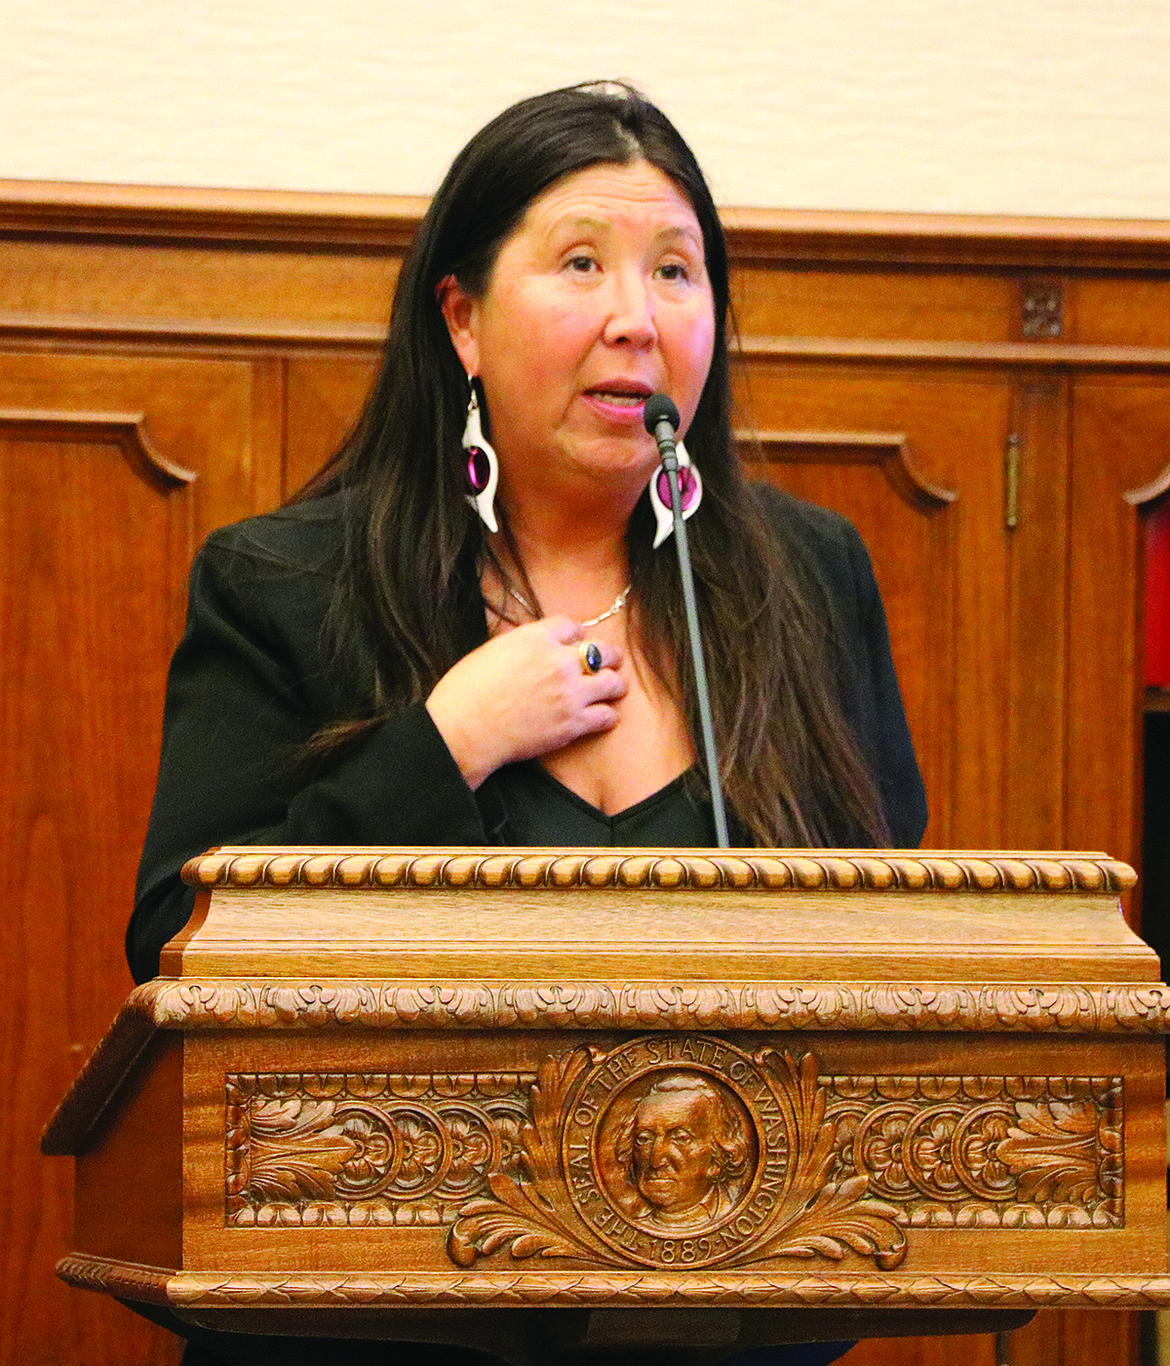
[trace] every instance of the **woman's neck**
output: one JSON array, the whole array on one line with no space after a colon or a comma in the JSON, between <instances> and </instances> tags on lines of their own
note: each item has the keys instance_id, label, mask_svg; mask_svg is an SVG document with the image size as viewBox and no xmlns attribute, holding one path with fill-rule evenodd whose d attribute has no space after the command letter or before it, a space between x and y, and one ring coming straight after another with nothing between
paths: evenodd
<instances>
[{"instance_id":1,"label":"woman's neck","mask_svg":"<svg viewBox=\"0 0 1170 1366\"><path fill-rule=\"evenodd\" d=\"M567 514L563 506L537 508L527 505L504 510L506 530L492 538L494 556L504 576L499 588L520 595L519 600L535 615L565 614L580 620L589 620L606 610L629 583L625 520L614 516L612 505L593 518L574 510Z\"/></svg>"}]
</instances>

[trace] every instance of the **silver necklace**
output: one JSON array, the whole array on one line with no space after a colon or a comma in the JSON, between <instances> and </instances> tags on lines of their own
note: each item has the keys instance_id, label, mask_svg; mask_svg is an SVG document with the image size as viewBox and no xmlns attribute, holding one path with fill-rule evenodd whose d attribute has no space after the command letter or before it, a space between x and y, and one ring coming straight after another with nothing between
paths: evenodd
<instances>
[{"instance_id":1,"label":"silver necklace","mask_svg":"<svg viewBox=\"0 0 1170 1366\"><path fill-rule=\"evenodd\" d=\"M594 618L580 623L583 628L587 628L595 626L615 615L624 608L633 584L627 584L625 588L618 594L609 608ZM533 618L538 620L538 614L532 605L527 602L513 587L507 585L506 590L507 595L511 597Z\"/></svg>"}]
</instances>

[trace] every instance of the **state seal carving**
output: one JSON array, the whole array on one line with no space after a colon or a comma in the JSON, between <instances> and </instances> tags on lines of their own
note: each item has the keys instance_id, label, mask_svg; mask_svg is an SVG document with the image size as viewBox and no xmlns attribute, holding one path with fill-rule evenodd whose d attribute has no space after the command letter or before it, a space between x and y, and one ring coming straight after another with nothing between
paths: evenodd
<instances>
[{"instance_id":1,"label":"state seal carving","mask_svg":"<svg viewBox=\"0 0 1170 1366\"><path fill-rule=\"evenodd\" d=\"M742 1265L783 1257L843 1257L850 1248L890 1270L905 1256L905 1238L894 1207L866 1197L867 1178L854 1175L835 1184L827 1179L835 1158L832 1127L824 1124L826 1100L811 1053L798 1060L769 1049L752 1056L718 1038L699 1035L651 1035L632 1040L609 1052L586 1048L544 1061L531 1092L531 1121L521 1132L523 1172L519 1179L498 1172L488 1180L493 1197L465 1203L447 1238L450 1257L463 1267L506 1246L514 1257L569 1257L591 1265L666 1268Z\"/></svg>"}]
</instances>

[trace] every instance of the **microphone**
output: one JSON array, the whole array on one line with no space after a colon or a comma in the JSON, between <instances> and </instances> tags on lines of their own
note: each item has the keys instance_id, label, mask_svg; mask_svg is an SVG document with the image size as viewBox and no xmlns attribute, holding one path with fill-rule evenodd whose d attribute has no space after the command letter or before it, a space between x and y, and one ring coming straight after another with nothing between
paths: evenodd
<instances>
[{"instance_id":1,"label":"microphone","mask_svg":"<svg viewBox=\"0 0 1170 1366\"><path fill-rule=\"evenodd\" d=\"M687 620L689 642L698 700L702 743L709 784L718 847L724 849L730 847L715 743L707 680L695 598L686 526L683 516L675 433L681 422L677 407L667 395L656 392L645 401L644 422L647 431L656 441L669 488L674 530Z\"/></svg>"},{"instance_id":2,"label":"microphone","mask_svg":"<svg viewBox=\"0 0 1170 1366\"><path fill-rule=\"evenodd\" d=\"M677 460L675 434L680 423L680 417L676 406L667 394L655 393L646 400L644 406L644 424L648 433L656 440L663 463L670 469L667 458L673 460L674 468L677 469Z\"/></svg>"}]
</instances>

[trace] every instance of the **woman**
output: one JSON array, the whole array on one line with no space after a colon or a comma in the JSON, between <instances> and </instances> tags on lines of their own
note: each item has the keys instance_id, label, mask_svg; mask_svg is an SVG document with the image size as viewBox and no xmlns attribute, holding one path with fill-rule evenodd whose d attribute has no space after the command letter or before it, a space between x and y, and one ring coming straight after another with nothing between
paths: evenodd
<instances>
[{"instance_id":1,"label":"woman","mask_svg":"<svg viewBox=\"0 0 1170 1366\"><path fill-rule=\"evenodd\" d=\"M399 278L384 364L368 406L347 446L288 508L214 533L193 566L188 624L169 679L160 774L127 949L139 980L156 973L160 947L186 923L194 896L178 879L183 861L215 844L607 844L701 846L715 843L705 778L694 751L696 708L678 569L653 492L659 456L641 421L644 399L659 390L673 397L697 469L687 481L689 529L720 757L736 842L763 845L917 844L925 823L924 798L890 661L882 608L864 547L841 517L745 483L732 446L726 336L729 302L726 248L712 198L690 151L662 113L624 85L558 90L511 107L468 143L437 193ZM326 1345L214 1336L189 1349L188 1361L330 1361ZM339 1360L381 1360L379 1346L339 1346Z\"/></svg>"},{"instance_id":2,"label":"woman","mask_svg":"<svg viewBox=\"0 0 1170 1366\"><path fill-rule=\"evenodd\" d=\"M438 191L399 278L383 367L359 426L344 448L290 507L213 534L193 567L188 625L170 676L160 774L127 947L140 980L156 972L159 949L189 917L193 898L177 876L184 860L215 844L619 844L697 846L714 843L705 777L694 751L696 702L675 553L657 540L651 485L659 457L642 424L643 399L658 390L674 398L695 467L688 526L733 843L767 845L918 844L926 820L923 793L892 669L880 601L861 541L840 517L745 482L732 447L726 337L729 303L727 251L713 201L690 150L661 112L625 85L560 89L509 108L470 141Z\"/></svg>"}]
</instances>

